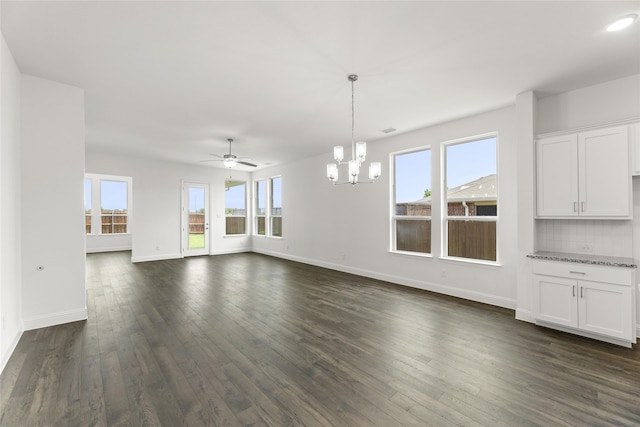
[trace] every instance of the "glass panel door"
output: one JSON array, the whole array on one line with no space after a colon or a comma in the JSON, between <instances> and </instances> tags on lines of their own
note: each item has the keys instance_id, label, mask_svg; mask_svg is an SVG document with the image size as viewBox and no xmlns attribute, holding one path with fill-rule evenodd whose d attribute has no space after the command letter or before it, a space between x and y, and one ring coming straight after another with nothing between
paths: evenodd
<instances>
[{"instance_id":1,"label":"glass panel door","mask_svg":"<svg viewBox=\"0 0 640 427\"><path fill-rule=\"evenodd\" d=\"M205 255L209 255L209 228L208 185L206 184L185 182L183 186L183 256Z\"/></svg>"}]
</instances>

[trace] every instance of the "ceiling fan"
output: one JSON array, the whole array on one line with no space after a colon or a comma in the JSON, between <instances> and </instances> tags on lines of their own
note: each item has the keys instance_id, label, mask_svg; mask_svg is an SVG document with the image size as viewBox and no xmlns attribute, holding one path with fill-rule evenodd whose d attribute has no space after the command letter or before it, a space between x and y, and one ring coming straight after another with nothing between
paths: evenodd
<instances>
[{"instance_id":1,"label":"ceiling fan","mask_svg":"<svg viewBox=\"0 0 640 427\"><path fill-rule=\"evenodd\" d=\"M203 160L200 162L222 161L224 165L228 168L232 168L239 164L253 167L257 167L257 165L244 160L251 160L248 158L240 158L233 154L231 154L231 144L234 140L231 138L226 139L229 143L229 153L222 156L211 154L210 155L219 158L217 159Z\"/></svg>"}]
</instances>

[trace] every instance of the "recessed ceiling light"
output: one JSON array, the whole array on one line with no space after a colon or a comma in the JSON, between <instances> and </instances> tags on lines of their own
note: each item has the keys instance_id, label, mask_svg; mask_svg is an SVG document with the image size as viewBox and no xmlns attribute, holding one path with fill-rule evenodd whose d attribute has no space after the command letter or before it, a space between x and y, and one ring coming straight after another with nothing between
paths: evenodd
<instances>
[{"instance_id":1,"label":"recessed ceiling light","mask_svg":"<svg viewBox=\"0 0 640 427\"><path fill-rule=\"evenodd\" d=\"M607 27L607 31L612 32L619 31L629 26L638 18L638 14L629 14L617 20L612 23Z\"/></svg>"}]
</instances>

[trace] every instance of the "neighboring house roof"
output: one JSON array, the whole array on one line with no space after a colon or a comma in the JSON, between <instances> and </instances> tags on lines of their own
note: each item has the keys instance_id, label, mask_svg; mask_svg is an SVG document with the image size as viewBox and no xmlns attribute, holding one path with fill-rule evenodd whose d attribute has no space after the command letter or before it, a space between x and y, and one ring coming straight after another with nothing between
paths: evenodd
<instances>
[{"instance_id":1,"label":"neighboring house roof","mask_svg":"<svg viewBox=\"0 0 640 427\"><path fill-rule=\"evenodd\" d=\"M449 202L468 201L490 201L497 200L497 195L496 174L492 174L448 190L448 195L447 199Z\"/></svg>"},{"instance_id":2,"label":"neighboring house roof","mask_svg":"<svg viewBox=\"0 0 640 427\"><path fill-rule=\"evenodd\" d=\"M448 194L447 198L448 202L477 201L492 201L497 200L497 191L496 174L492 174L461 185L448 190ZM411 205L420 204L431 204L431 196L410 202Z\"/></svg>"}]
</instances>

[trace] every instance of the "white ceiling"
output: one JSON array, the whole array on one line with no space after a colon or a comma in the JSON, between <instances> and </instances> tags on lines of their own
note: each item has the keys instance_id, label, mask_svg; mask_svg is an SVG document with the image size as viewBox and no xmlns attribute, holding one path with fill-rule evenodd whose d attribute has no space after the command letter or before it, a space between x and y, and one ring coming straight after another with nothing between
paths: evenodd
<instances>
[{"instance_id":1,"label":"white ceiling","mask_svg":"<svg viewBox=\"0 0 640 427\"><path fill-rule=\"evenodd\" d=\"M86 142L88 149L197 164L210 153L223 154L228 150L226 138L235 138L234 154L249 157L261 167L325 153L329 162L332 145L350 144L350 85L346 76L354 72L361 77L356 84L356 138L373 142L387 136L380 131L393 126L399 133L511 104L518 93L533 89L547 95L640 73L640 22L620 33L607 33L604 29L611 20L631 12L640 13L640 1L426 2L152 2L13 2L1 1L2 31L21 72L84 88L86 99ZM205 164L223 167L217 162Z\"/></svg>"}]
</instances>

